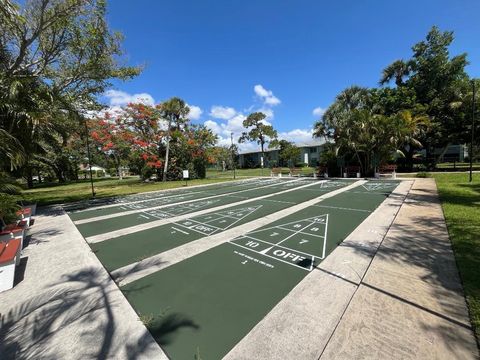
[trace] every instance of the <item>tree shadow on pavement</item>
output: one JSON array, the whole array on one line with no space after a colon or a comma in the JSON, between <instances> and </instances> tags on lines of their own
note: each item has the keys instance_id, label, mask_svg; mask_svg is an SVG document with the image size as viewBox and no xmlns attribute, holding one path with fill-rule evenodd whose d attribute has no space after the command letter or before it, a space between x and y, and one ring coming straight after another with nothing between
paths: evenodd
<instances>
[{"instance_id":1,"label":"tree shadow on pavement","mask_svg":"<svg viewBox=\"0 0 480 360\"><path fill-rule=\"evenodd\" d=\"M110 289L114 289L107 283L112 281L101 272L91 268L87 268L65 277L59 282L46 287L44 291L37 295L24 300L19 299L18 305L2 315L0 326L0 352L2 359L32 358L57 359L64 357L66 353L73 357L99 359L105 359L122 350L118 346L124 346L127 353L133 358L148 346L148 332L134 343L128 338L119 341L113 342L116 327L113 309L114 305L111 299ZM91 345L77 349L83 353L75 355L76 346L80 341ZM62 337L64 343L64 349L59 349L58 339L54 337ZM88 349L85 354L84 349Z\"/></svg>"},{"instance_id":2,"label":"tree shadow on pavement","mask_svg":"<svg viewBox=\"0 0 480 360\"><path fill-rule=\"evenodd\" d=\"M412 215L406 220L402 217L398 218L392 226L377 253L374 261L366 276L364 285L378 292L396 299L425 312L447 321L451 325L440 325L434 328L432 324L422 323L423 327L440 335L450 349L455 354L461 346L470 347L463 331L459 332L452 331L452 326L458 326L469 331L473 331L466 314L462 283L459 277L451 243L448 239L447 230L443 217L432 206L440 206L436 191L427 189L417 189L407 197L405 204ZM350 241L347 246L353 248L355 252L371 257L374 249ZM427 299L435 299L434 303L422 300L422 293L427 294ZM468 224L463 224L465 231L469 231ZM406 211L404 207L399 211Z\"/></svg>"}]
</instances>

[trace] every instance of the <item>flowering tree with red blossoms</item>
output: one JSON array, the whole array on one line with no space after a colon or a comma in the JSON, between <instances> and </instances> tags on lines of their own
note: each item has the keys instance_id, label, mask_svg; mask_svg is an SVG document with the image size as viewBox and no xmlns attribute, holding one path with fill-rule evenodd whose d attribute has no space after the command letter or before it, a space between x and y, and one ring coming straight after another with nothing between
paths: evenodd
<instances>
[{"instance_id":1,"label":"flowering tree with red blossoms","mask_svg":"<svg viewBox=\"0 0 480 360\"><path fill-rule=\"evenodd\" d=\"M165 178L172 179L181 179L181 169L190 169L192 176L205 177L205 170L208 158L207 149L215 144L216 136L203 125L190 125L187 118L181 116L177 119L172 116L172 121L163 118L169 113L165 110L165 102L154 107L141 103L129 103L114 119L108 112L101 118L90 122L90 135L98 151L102 153L106 158L113 159L119 173L121 165L130 159L142 173L142 177L146 179L156 172L157 180ZM170 160L165 174L167 143L170 148Z\"/></svg>"},{"instance_id":2,"label":"flowering tree with red blossoms","mask_svg":"<svg viewBox=\"0 0 480 360\"><path fill-rule=\"evenodd\" d=\"M112 160L118 176L122 180L122 167L126 162L131 150L131 142L134 136L132 132L125 126L123 119L119 117L114 119L107 111L103 117L92 120L90 120L88 126L90 134L90 138L93 140L93 144L98 152L105 156L106 160Z\"/></svg>"}]
</instances>

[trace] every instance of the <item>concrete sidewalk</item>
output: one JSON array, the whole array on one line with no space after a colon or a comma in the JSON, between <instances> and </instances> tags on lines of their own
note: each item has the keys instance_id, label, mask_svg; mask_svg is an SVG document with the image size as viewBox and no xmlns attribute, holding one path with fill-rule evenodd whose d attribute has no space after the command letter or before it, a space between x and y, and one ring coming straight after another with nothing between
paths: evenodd
<instances>
[{"instance_id":1,"label":"concrete sidewalk","mask_svg":"<svg viewBox=\"0 0 480 360\"><path fill-rule=\"evenodd\" d=\"M0 359L167 359L159 346L151 336L126 299L90 249L64 211L60 209L41 213L35 216L35 223L29 231L31 235L28 245L24 250L20 267L16 273L16 285L13 289L0 293Z\"/></svg>"},{"instance_id":2,"label":"concrete sidewalk","mask_svg":"<svg viewBox=\"0 0 480 360\"><path fill-rule=\"evenodd\" d=\"M463 292L437 192L434 179L417 179L346 310L336 328L320 359L477 359L479 354L469 319Z\"/></svg>"}]
</instances>

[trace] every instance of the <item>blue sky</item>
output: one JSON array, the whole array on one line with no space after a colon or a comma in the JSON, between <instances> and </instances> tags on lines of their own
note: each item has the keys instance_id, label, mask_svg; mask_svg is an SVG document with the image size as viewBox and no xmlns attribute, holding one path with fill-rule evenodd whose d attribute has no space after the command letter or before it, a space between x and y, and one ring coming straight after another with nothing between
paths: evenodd
<instances>
[{"instance_id":1,"label":"blue sky","mask_svg":"<svg viewBox=\"0 0 480 360\"><path fill-rule=\"evenodd\" d=\"M433 24L444 30L454 30L456 39L451 49L451 55L467 51L470 64L467 69L471 76L480 77L480 0L357 1L248 0L198 1L110 0L108 18L112 29L121 31L125 36L124 46L129 64L145 64L145 70L138 78L128 82L116 82L105 98L106 104L119 105L139 97L156 103L174 96L180 96L192 106L192 122L205 123L217 133L224 144L228 143L230 130L239 135L243 117L251 111L263 110L269 115L268 119L284 138L299 142L310 140L311 126L320 113L331 104L338 92L350 85L376 86L382 69L396 59L410 57L412 45L423 39Z\"/></svg>"}]
</instances>

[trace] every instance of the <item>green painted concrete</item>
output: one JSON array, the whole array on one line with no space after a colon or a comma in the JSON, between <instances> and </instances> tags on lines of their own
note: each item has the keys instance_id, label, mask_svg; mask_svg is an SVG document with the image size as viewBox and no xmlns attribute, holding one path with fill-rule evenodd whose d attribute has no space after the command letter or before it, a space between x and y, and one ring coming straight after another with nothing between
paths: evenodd
<instances>
[{"instance_id":1,"label":"green painted concrete","mask_svg":"<svg viewBox=\"0 0 480 360\"><path fill-rule=\"evenodd\" d=\"M168 224L89 245L107 269L111 271L200 238L220 232L232 227L237 226L314 198L328 192L350 184L350 181L337 181L338 186L330 187L323 182L303 189L297 189L287 193L275 195L265 199L257 200L241 205L233 206L221 211L209 213L174 223ZM253 190L252 195L266 192L268 189ZM97 225L102 227L102 221ZM229 216L229 212L236 213Z\"/></svg>"},{"instance_id":2,"label":"green painted concrete","mask_svg":"<svg viewBox=\"0 0 480 360\"><path fill-rule=\"evenodd\" d=\"M365 187L339 194L236 239L221 245L124 286L122 290L138 313L151 320L147 326L157 341L172 359L192 359L197 352L205 359L220 359L240 340L297 284L309 273L312 263L299 256L305 253L313 254L315 266L320 262L323 251L323 241L319 234L325 233L326 223L321 220L328 218L326 256L335 249L386 197L399 182L390 182L391 186L378 189ZM296 198L304 202L307 190L298 190L298 194L279 195L279 199Z\"/></svg>"}]
</instances>

